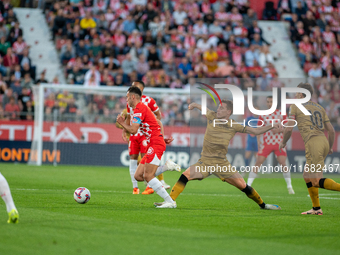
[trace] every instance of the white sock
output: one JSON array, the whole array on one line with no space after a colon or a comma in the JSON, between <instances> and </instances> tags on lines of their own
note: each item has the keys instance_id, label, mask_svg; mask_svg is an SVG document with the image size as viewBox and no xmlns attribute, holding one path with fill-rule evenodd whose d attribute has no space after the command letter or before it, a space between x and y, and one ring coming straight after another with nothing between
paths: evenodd
<instances>
[{"instance_id":1,"label":"white sock","mask_svg":"<svg viewBox=\"0 0 340 255\"><path fill-rule=\"evenodd\" d=\"M161 166L159 166L156 171L155 176L157 176L168 170L167 166L165 165Z\"/></svg>"},{"instance_id":2,"label":"white sock","mask_svg":"<svg viewBox=\"0 0 340 255\"><path fill-rule=\"evenodd\" d=\"M167 193L162 184L157 178L154 178L148 182L149 186L161 197L167 202L171 203L175 203L174 202L168 193Z\"/></svg>"},{"instance_id":3,"label":"white sock","mask_svg":"<svg viewBox=\"0 0 340 255\"><path fill-rule=\"evenodd\" d=\"M287 188L292 188L291 180L291 176L290 172L283 172L283 176L286 182L287 186Z\"/></svg>"},{"instance_id":4,"label":"white sock","mask_svg":"<svg viewBox=\"0 0 340 255\"><path fill-rule=\"evenodd\" d=\"M130 165L129 169L132 183L133 184L133 188L138 188L138 183L136 179L134 177L137 167L137 160L134 160L130 159Z\"/></svg>"},{"instance_id":5,"label":"white sock","mask_svg":"<svg viewBox=\"0 0 340 255\"><path fill-rule=\"evenodd\" d=\"M250 172L248 177L247 184L249 186L251 186L254 180L257 176L257 173L253 172Z\"/></svg>"},{"instance_id":6,"label":"white sock","mask_svg":"<svg viewBox=\"0 0 340 255\"><path fill-rule=\"evenodd\" d=\"M16 209L14 202L12 198L9 186L6 180L2 174L0 172L0 194L6 205L7 212L9 213L12 209Z\"/></svg>"}]
</instances>

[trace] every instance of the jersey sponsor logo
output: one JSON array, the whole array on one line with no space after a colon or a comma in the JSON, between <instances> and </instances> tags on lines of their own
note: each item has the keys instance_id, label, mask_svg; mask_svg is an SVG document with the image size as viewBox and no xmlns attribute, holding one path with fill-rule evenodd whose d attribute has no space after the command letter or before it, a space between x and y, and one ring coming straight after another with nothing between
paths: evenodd
<instances>
[{"instance_id":1,"label":"jersey sponsor logo","mask_svg":"<svg viewBox=\"0 0 340 255\"><path fill-rule=\"evenodd\" d=\"M148 155L152 155L154 153L154 149L151 147L150 146L147 152Z\"/></svg>"}]
</instances>

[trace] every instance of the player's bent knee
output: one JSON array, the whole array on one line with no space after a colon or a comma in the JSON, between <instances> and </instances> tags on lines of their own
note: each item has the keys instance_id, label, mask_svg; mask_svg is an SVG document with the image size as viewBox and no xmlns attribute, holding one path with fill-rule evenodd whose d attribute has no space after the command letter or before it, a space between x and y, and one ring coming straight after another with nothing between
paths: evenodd
<instances>
[{"instance_id":1,"label":"player's bent knee","mask_svg":"<svg viewBox=\"0 0 340 255\"><path fill-rule=\"evenodd\" d=\"M311 182L314 188L315 187L319 187L319 182L320 178L313 178L312 177Z\"/></svg>"},{"instance_id":2,"label":"player's bent knee","mask_svg":"<svg viewBox=\"0 0 340 255\"><path fill-rule=\"evenodd\" d=\"M144 181L143 175L141 174L139 174L135 173L134 178L138 181Z\"/></svg>"}]
</instances>

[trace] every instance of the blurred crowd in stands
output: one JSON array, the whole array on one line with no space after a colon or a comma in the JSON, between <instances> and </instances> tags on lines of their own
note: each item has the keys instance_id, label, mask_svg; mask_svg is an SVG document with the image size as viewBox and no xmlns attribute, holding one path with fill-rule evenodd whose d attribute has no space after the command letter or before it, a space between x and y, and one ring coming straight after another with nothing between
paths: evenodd
<instances>
[{"instance_id":1,"label":"blurred crowd in stands","mask_svg":"<svg viewBox=\"0 0 340 255\"><path fill-rule=\"evenodd\" d=\"M9 0L0 1L0 120L14 120L19 119L26 120L33 120L34 108L31 95L31 86L37 82L39 82L39 79L36 80L36 73L35 68L29 56L29 50L30 46L23 40L24 34L17 17Z\"/></svg>"},{"instance_id":2,"label":"blurred crowd in stands","mask_svg":"<svg viewBox=\"0 0 340 255\"><path fill-rule=\"evenodd\" d=\"M252 88L256 90L271 91L273 87L281 87L286 85L280 80L273 64L276 59L270 52L270 43L263 38L263 30L259 27L257 13L251 8L248 0L178 0L174 1L164 0L72 0L68 1L55 1L45 8L46 19L62 63L67 83L88 87L109 86L129 86L133 80L142 79L148 87L157 87L179 89L188 89L190 85L195 83L195 78L221 78L227 83L238 85L243 89ZM261 18L265 20L284 20L290 24L289 31L292 42L297 48L297 55L301 65L312 80L316 93L313 99L325 107L332 120L340 123L339 115L340 95L338 77L340 73L339 26L340 9L337 1L325 0L280 0L277 6L269 1L265 4ZM65 116L64 121L73 118L77 121L114 122L109 116L117 115L125 106L125 99L108 96L95 95L91 97L62 92L46 93L45 108L47 119L52 119L52 112L56 109ZM166 124L184 125L188 124L188 115L184 109L187 104L186 99L179 96L172 102L168 103L159 97L158 101ZM29 62L30 80L25 72L25 65L13 67L13 75L8 74L7 79L14 80L13 84L18 84L16 72L21 68L21 84L8 90L8 94L17 93L16 88L35 80L34 68ZM25 43L19 35L16 40L1 37L0 51L2 55L4 44ZM21 51L24 56L28 56L28 46ZM39 81L47 82L42 72ZM4 11L3 16L5 21L9 11ZM58 84L58 76L51 83ZM20 25L12 22L14 27Z\"/></svg>"}]
</instances>

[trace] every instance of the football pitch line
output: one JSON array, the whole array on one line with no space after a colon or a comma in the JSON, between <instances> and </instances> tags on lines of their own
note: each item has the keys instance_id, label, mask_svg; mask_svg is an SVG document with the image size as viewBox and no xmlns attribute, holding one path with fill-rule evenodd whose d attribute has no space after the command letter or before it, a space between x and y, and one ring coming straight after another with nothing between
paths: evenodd
<instances>
[{"instance_id":1,"label":"football pitch line","mask_svg":"<svg viewBox=\"0 0 340 255\"><path fill-rule=\"evenodd\" d=\"M227 197L241 197L245 195L241 194L232 194L202 193L182 193L181 196L185 195L194 196L208 196ZM65 192L70 190L60 189L28 189L17 188L12 190L25 191L44 191L57 192L55 191L61 192ZM324 199L333 200L340 200L340 194L336 193L334 194L319 194L320 198ZM127 194L131 194L131 192L129 191L116 191L110 190L112 191L100 190L93 190L92 189L91 194L96 193L112 193ZM286 196L275 196L261 195L261 197L266 198L286 198ZM290 195L290 197L295 198L305 199L307 197L303 196ZM339 196L337 197L330 197L332 196ZM309 195L306 196L309 197Z\"/></svg>"}]
</instances>

